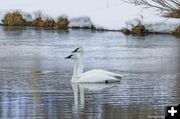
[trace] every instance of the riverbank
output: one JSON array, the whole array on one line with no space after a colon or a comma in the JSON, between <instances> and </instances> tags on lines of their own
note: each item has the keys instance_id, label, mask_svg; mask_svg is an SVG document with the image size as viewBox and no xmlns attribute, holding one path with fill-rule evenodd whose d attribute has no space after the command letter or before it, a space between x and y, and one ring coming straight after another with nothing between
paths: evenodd
<instances>
[{"instance_id":1,"label":"riverbank","mask_svg":"<svg viewBox=\"0 0 180 119\"><path fill-rule=\"evenodd\" d=\"M37 11L32 14L19 10L10 10L12 11L1 12L0 16L1 22L0 24L6 26L25 26L38 27L55 29L62 30L67 30L68 28L77 29L88 29L100 31L120 31L126 34L127 35L131 34L136 35L158 34L172 34L178 36L180 35L180 19L176 18L168 18L156 16L157 17L152 20L148 21L150 19L145 19L143 15L140 15L139 17L129 20L125 21L124 20L125 24L124 26L119 26L119 28L106 28L106 27L95 24L91 18L87 16L83 16L71 18L65 15L57 16L59 17L54 17L46 15L40 11ZM109 22L109 24L110 24L114 22Z\"/></svg>"},{"instance_id":2,"label":"riverbank","mask_svg":"<svg viewBox=\"0 0 180 119\"><path fill-rule=\"evenodd\" d=\"M170 33L176 30L177 27L180 26L180 19L172 18L166 18L162 16L164 15L160 13L155 10L151 9L147 9L132 5L133 4L128 4L118 0L111 0L105 1L99 0L101 1L91 0L86 1L82 0L73 1L71 0L66 0L58 1L60 0L47 1L45 2L41 0L37 1L36 0L28 1L14 1L6 0L8 1L3 1L0 5L0 19L2 19L5 13L12 11L17 9L23 11L23 17L28 21L34 19L36 15L35 14L37 10L42 12L43 13L43 17L45 18L49 16L54 19L57 19L58 16L67 16L70 22L69 26L67 27L85 27L93 25L96 29L113 30L111 31L117 30L121 30L124 28L132 29L132 25L136 25L140 22L144 25L149 32L158 33ZM71 21L73 21L73 24L71 24ZM38 5L41 4L40 6Z\"/></svg>"}]
</instances>

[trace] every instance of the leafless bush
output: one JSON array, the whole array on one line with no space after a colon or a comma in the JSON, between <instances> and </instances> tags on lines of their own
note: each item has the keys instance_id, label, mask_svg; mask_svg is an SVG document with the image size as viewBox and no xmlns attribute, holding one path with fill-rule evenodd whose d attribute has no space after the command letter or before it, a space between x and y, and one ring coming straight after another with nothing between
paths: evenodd
<instances>
[{"instance_id":1,"label":"leafless bush","mask_svg":"<svg viewBox=\"0 0 180 119\"><path fill-rule=\"evenodd\" d=\"M138 5L148 8L154 8L162 12L173 12L180 13L180 0L123 0L123 1L137 5Z\"/></svg>"},{"instance_id":2,"label":"leafless bush","mask_svg":"<svg viewBox=\"0 0 180 119\"><path fill-rule=\"evenodd\" d=\"M42 11L38 10L38 11L33 12L35 19L42 19L43 18L43 14Z\"/></svg>"}]
</instances>

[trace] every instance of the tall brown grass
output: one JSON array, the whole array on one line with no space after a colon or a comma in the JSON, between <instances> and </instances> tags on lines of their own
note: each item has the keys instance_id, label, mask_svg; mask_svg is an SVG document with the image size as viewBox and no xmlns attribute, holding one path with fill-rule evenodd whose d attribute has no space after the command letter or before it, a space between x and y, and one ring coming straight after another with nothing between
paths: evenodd
<instances>
[{"instance_id":1,"label":"tall brown grass","mask_svg":"<svg viewBox=\"0 0 180 119\"><path fill-rule=\"evenodd\" d=\"M67 18L65 17L60 16L59 18L58 16L58 19L56 23L56 25L57 29L62 30L67 30L68 28L69 22Z\"/></svg>"},{"instance_id":2,"label":"tall brown grass","mask_svg":"<svg viewBox=\"0 0 180 119\"><path fill-rule=\"evenodd\" d=\"M69 22L68 18L60 16L60 18L59 16L56 23L55 20L50 17L47 17L47 19L42 19L42 13L40 12L36 13L36 17L35 19L31 21L27 21L24 19L23 18L20 12L21 11L14 11L16 12L8 13L6 14L3 20L2 20L4 25L7 26L30 26L37 27L50 28L63 30L67 30L68 28Z\"/></svg>"},{"instance_id":3,"label":"tall brown grass","mask_svg":"<svg viewBox=\"0 0 180 119\"><path fill-rule=\"evenodd\" d=\"M24 19L23 18L19 11L16 11L12 13L7 13L5 16L3 21L5 26L25 26L26 24L26 20Z\"/></svg>"},{"instance_id":4,"label":"tall brown grass","mask_svg":"<svg viewBox=\"0 0 180 119\"><path fill-rule=\"evenodd\" d=\"M137 25L132 28L132 34L135 35L145 35L147 32L147 30L146 30L144 25L140 24Z\"/></svg>"},{"instance_id":5,"label":"tall brown grass","mask_svg":"<svg viewBox=\"0 0 180 119\"><path fill-rule=\"evenodd\" d=\"M164 16L171 18L180 18L180 12L171 12L167 14Z\"/></svg>"},{"instance_id":6,"label":"tall brown grass","mask_svg":"<svg viewBox=\"0 0 180 119\"><path fill-rule=\"evenodd\" d=\"M180 26L176 28L176 29L172 34L178 37L180 37Z\"/></svg>"}]
</instances>

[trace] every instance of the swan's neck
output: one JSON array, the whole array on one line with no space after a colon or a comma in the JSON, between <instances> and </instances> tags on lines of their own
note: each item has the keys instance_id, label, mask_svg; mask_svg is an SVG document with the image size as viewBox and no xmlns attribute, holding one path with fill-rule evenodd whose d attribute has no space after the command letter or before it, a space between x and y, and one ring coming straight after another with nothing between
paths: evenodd
<instances>
[{"instance_id":1,"label":"swan's neck","mask_svg":"<svg viewBox=\"0 0 180 119\"><path fill-rule=\"evenodd\" d=\"M78 76L82 74L83 73L84 65L84 52L81 52L80 55L79 63L78 70Z\"/></svg>"},{"instance_id":2,"label":"swan's neck","mask_svg":"<svg viewBox=\"0 0 180 119\"><path fill-rule=\"evenodd\" d=\"M78 65L77 61L78 60L74 61L74 66L73 75L71 81L74 82L78 80L78 71L77 73L78 69Z\"/></svg>"}]
</instances>

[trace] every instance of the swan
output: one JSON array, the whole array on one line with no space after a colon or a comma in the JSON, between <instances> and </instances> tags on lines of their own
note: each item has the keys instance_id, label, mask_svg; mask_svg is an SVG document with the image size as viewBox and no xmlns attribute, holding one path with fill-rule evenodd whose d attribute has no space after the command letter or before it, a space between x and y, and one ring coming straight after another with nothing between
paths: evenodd
<instances>
[{"instance_id":1,"label":"swan","mask_svg":"<svg viewBox=\"0 0 180 119\"><path fill-rule=\"evenodd\" d=\"M72 76L71 82L88 83L104 83L119 82L121 78L122 77L118 74L115 74L115 73L99 69L94 69L83 73L84 65L84 49L82 48L76 48L72 53L72 54L65 58L68 59L74 59L75 62L74 65L73 78ZM76 53L80 54L80 57L78 61L78 59L76 54L78 54Z\"/></svg>"}]
</instances>

